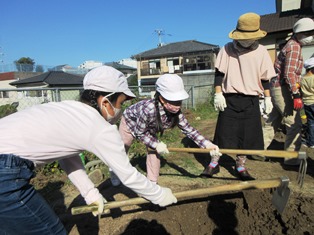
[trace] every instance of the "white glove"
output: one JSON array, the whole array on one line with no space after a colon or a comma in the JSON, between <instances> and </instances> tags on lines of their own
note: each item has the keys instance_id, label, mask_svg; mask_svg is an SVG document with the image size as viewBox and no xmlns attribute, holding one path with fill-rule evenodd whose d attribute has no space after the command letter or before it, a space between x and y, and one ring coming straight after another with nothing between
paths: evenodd
<instances>
[{"instance_id":1,"label":"white glove","mask_svg":"<svg viewBox=\"0 0 314 235\"><path fill-rule=\"evenodd\" d=\"M221 111L225 111L223 110L227 107L225 97L224 97L222 92L218 92L220 93L215 93L214 98L214 105L216 112L217 110Z\"/></svg>"},{"instance_id":2,"label":"white glove","mask_svg":"<svg viewBox=\"0 0 314 235\"><path fill-rule=\"evenodd\" d=\"M96 205L98 206L98 210L97 211L93 211L92 214L96 217L98 214L99 216L104 213L105 213L104 210L104 204L107 203L106 199L101 196L98 200L92 203L91 205Z\"/></svg>"},{"instance_id":3,"label":"white glove","mask_svg":"<svg viewBox=\"0 0 314 235\"><path fill-rule=\"evenodd\" d=\"M162 142L159 142L156 147L156 149L157 153L162 154L168 154L169 152L166 144Z\"/></svg>"},{"instance_id":4,"label":"white glove","mask_svg":"<svg viewBox=\"0 0 314 235\"><path fill-rule=\"evenodd\" d=\"M271 97L267 96L268 97L264 97L264 110L265 114L269 114L272 110L273 109L273 105L271 99Z\"/></svg>"},{"instance_id":5,"label":"white glove","mask_svg":"<svg viewBox=\"0 0 314 235\"><path fill-rule=\"evenodd\" d=\"M211 157L217 156L219 157L223 155L219 152L219 148L218 146L211 143L212 144L207 144L206 147L206 149L210 149L210 153Z\"/></svg>"},{"instance_id":6,"label":"white glove","mask_svg":"<svg viewBox=\"0 0 314 235\"><path fill-rule=\"evenodd\" d=\"M171 204L176 203L177 203L177 199L173 194L170 188L162 187L161 187L163 191L164 199L163 197L162 203L161 201L158 205L162 207L164 207Z\"/></svg>"}]
</instances>

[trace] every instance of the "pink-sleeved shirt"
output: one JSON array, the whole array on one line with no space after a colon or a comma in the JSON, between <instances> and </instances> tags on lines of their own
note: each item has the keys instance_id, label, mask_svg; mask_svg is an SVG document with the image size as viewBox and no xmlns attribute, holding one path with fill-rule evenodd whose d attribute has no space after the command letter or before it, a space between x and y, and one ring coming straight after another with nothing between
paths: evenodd
<instances>
[{"instance_id":1,"label":"pink-sleeved shirt","mask_svg":"<svg viewBox=\"0 0 314 235\"><path fill-rule=\"evenodd\" d=\"M225 74L222 85L222 91L225 93L240 93L246 95L251 95L258 96L263 93L264 90L262 85L261 80L269 80L276 75L270 56L265 47L260 44L257 49L244 54L240 54L235 50L232 41L223 47L218 54L216 61L215 66L219 71Z\"/></svg>"}]
</instances>

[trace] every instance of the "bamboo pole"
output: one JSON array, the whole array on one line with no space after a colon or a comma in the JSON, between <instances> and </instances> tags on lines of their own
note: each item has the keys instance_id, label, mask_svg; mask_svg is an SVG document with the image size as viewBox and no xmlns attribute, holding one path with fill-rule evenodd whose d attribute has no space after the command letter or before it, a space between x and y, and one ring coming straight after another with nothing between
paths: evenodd
<instances>
[{"instance_id":1,"label":"bamboo pole","mask_svg":"<svg viewBox=\"0 0 314 235\"><path fill-rule=\"evenodd\" d=\"M219 149L219 151L223 154L238 154L253 155L257 155L280 158L298 158L299 154L297 151L293 151L273 150L255 150L235 149ZM170 147L167 149L171 152L179 152L198 153L209 153L210 149L192 148L174 148Z\"/></svg>"},{"instance_id":2,"label":"bamboo pole","mask_svg":"<svg viewBox=\"0 0 314 235\"><path fill-rule=\"evenodd\" d=\"M276 179L260 180L250 181L246 181L238 183L216 186L206 188L190 190L174 193L175 197L179 200L204 196L210 196L225 193L229 193L237 191L252 189L260 189L275 188L281 185L282 179L278 178ZM114 201L106 203L104 207L104 211L110 209L140 204L149 203L149 201L143 198L137 197L139 198L135 198L129 199L122 201ZM95 205L84 205L86 206L73 207L71 210L72 215L76 215L80 214L89 213L93 211L97 211L98 207Z\"/></svg>"}]
</instances>

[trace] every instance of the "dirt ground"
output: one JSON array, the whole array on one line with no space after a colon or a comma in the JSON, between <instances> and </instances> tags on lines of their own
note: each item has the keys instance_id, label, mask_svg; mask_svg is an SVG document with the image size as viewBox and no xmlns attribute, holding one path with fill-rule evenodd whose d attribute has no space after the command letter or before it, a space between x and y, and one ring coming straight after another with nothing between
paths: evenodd
<instances>
[{"instance_id":1,"label":"dirt ground","mask_svg":"<svg viewBox=\"0 0 314 235\"><path fill-rule=\"evenodd\" d=\"M266 161L248 160L247 165L250 173L258 180L272 179L287 176L290 180L289 187L291 191L290 197L282 214L280 214L272 204L272 197L275 189L255 189L229 193L223 193L212 196L205 196L181 200L176 204L165 208L161 208L150 203L113 209L107 214L102 215L100 219L89 214L71 215L71 208L86 205L78 192L64 175L57 176L44 186L41 192L61 219L70 235L80 234L84 235L105 234L116 235L120 234L127 235L139 235L143 234L158 235L168 234L175 235L236 234L246 234L291 234L296 235L300 234L307 235L314 234L314 150L302 147L302 151L307 152L308 157L307 162L308 166L302 189L300 188L297 181L299 167L288 167L283 165L283 158L271 158ZM220 161L221 168L220 173L211 179L200 178L199 175L210 160L207 154L173 153L163 160L158 185L169 187L175 192L179 192L203 188L215 187L219 185L233 184L241 182L234 173L234 156L223 156ZM136 197L135 193L123 186L113 187L106 177L98 186L101 192L108 201L118 201ZM212 139L216 122L207 123L200 121L199 130L204 135ZM132 164L145 172L145 162L142 156L134 156L131 160ZM279 133L272 147L276 149L281 149L284 135ZM45 177L39 175L37 178L38 182L45 182ZM184 137L181 142L186 146L191 145Z\"/></svg>"}]
</instances>

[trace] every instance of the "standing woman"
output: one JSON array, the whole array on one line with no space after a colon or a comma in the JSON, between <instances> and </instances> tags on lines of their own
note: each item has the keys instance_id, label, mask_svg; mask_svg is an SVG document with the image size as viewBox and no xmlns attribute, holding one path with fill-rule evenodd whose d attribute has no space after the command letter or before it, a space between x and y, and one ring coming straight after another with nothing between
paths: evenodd
<instances>
[{"instance_id":1,"label":"standing woman","mask_svg":"<svg viewBox=\"0 0 314 235\"><path fill-rule=\"evenodd\" d=\"M269 89L269 80L276 75L273 66L271 59L265 47L259 44L258 40L266 36L266 32L260 29L260 16L254 13L247 13L240 16L238 20L236 29L230 32L229 37L234 41L225 45L218 54L215 66L216 67L215 80L215 92L214 103L219 112L215 134L214 143L218 145L222 148L231 149L264 149L263 135L259 102L259 98L264 92L265 100L265 112L268 113L272 110L272 104ZM240 154L236 156L236 164L235 169L237 174L241 180L254 180L245 167L246 155ZM211 162L218 163L219 158L213 158Z\"/></svg>"},{"instance_id":2,"label":"standing woman","mask_svg":"<svg viewBox=\"0 0 314 235\"><path fill-rule=\"evenodd\" d=\"M33 187L30 183L30 179L34 176L34 170L36 166L58 161L67 174L72 183L77 187L87 204L98 204L98 211L92 213L96 215L103 213L105 200L98 190L88 177L80 158L79 153L85 150L93 153L112 169L126 186L133 190L141 196L161 206L169 205L177 201L170 189L161 187L150 182L147 178L132 167L125 152L123 143L116 126L111 124L117 120L121 113L121 106L125 100L131 99L136 96L129 90L126 79L122 73L110 66L102 66L89 71L84 78L84 90L81 96L81 102L73 101L53 102L32 107L0 119L0 222L0 234L49 234L53 235L60 234L66 234L65 228L57 216L47 203Z\"/></svg>"}]
</instances>

